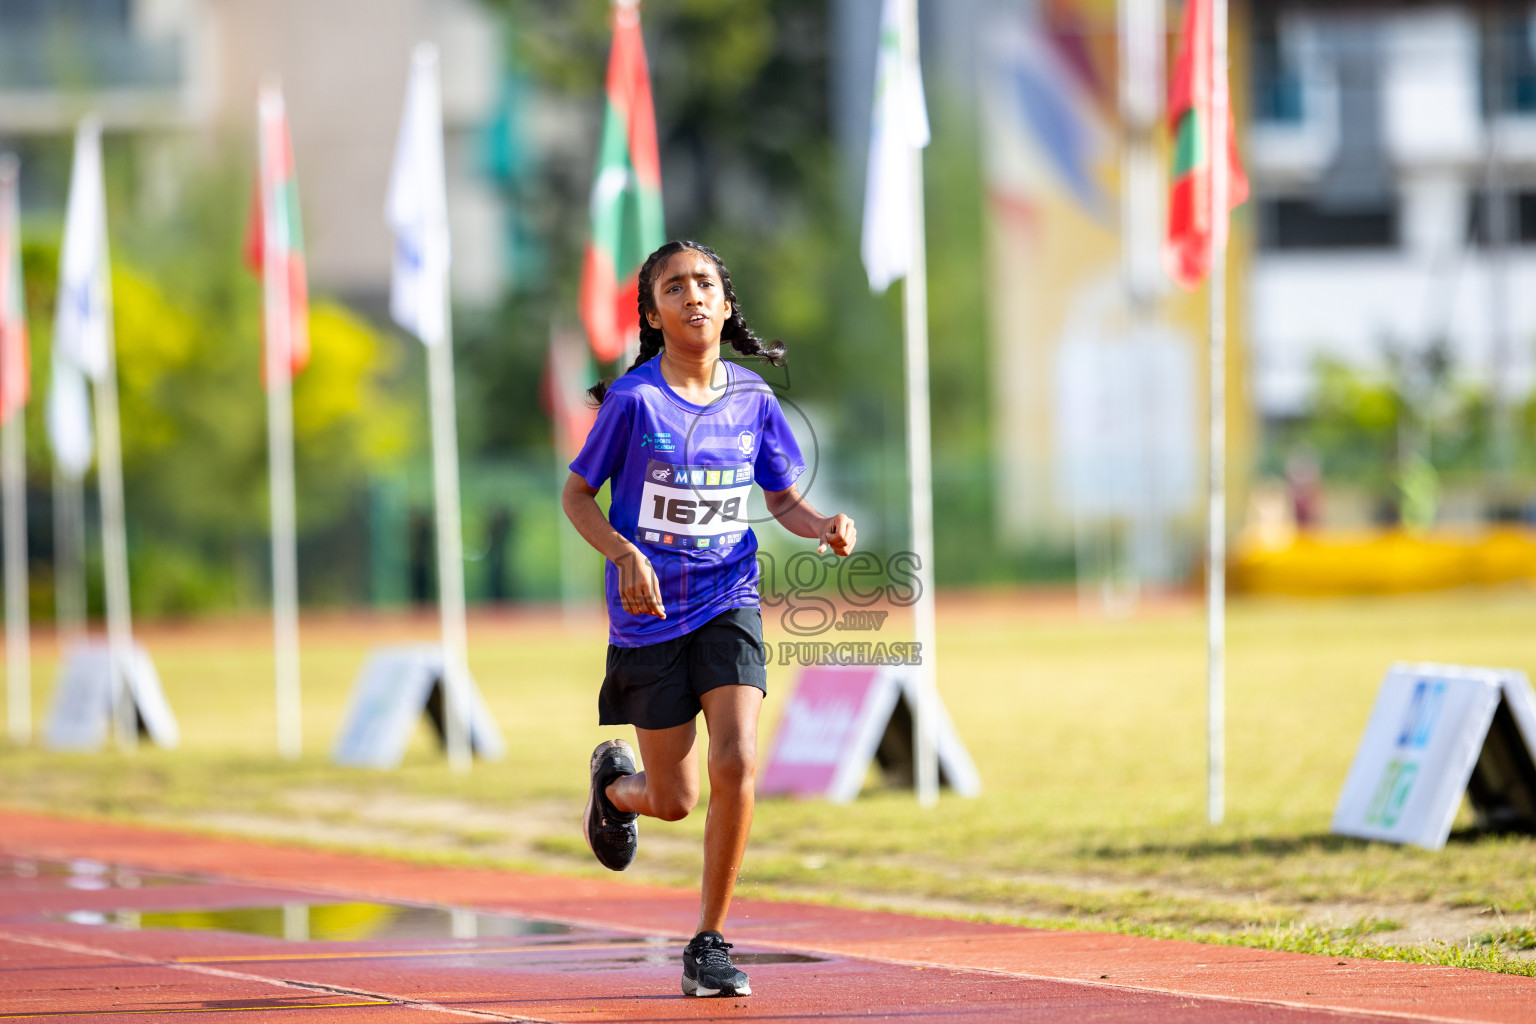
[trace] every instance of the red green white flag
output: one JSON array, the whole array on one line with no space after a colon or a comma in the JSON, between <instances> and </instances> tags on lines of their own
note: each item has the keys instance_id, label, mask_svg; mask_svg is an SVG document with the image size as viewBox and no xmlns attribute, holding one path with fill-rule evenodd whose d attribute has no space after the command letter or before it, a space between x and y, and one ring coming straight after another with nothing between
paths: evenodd
<instances>
[{"instance_id":1,"label":"red green white flag","mask_svg":"<svg viewBox=\"0 0 1536 1024\"><path fill-rule=\"evenodd\" d=\"M306 367L310 356L308 320L309 307L306 268L297 184L286 109L280 92L274 88L264 89L259 106L259 163L246 239L245 260L252 271L262 275L267 295L264 320L265 345L278 347L277 366L287 366L291 379ZM263 382L267 381L268 362L265 351L262 366Z\"/></svg>"},{"instance_id":2,"label":"red green white flag","mask_svg":"<svg viewBox=\"0 0 1536 1024\"><path fill-rule=\"evenodd\" d=\"M18 162L14 156L0 157L0 422L6 422L27 403L30 393L30 362L21 256L18 184Z\"/></svg>"},{"instance_id":3,"label":"red green white flag","mask_svg":"<svg viewBox=\"0 0 1536 1024\"><path fill-rule=\"evenodd\" d=\"M1209 272L1213 236L1218 249L1225 250L1229 220L1227 214L1247 199L1249 186L1238 156L1230 102L1227 106L1227 209L1213 216L1211 140L1215 92L1218 85L1230 96L1226 82L1217 83L1213 49L1213 0L1186 0L1182 41L1169 87L1169 113L1173 142L1173 170L1170 188L1167 237L1162 254L1166 271L1179 285L1192 290Z\"/></svg>"},{"instance_id":4,"label":"red green white flag","mask_svg":"<svg viewBox=\"0 0 1536 1024\"><path fill-rule=\"evenodd\" d=\"M637 274L646 257L665 242L659 155L651 91L640 23L638 0L620 0L614 6L614 34L607 75L607 107L590 203L591 235L585 251L578 309L597 360L611 363L638 339Z\"/></svg>"}]
</instances>

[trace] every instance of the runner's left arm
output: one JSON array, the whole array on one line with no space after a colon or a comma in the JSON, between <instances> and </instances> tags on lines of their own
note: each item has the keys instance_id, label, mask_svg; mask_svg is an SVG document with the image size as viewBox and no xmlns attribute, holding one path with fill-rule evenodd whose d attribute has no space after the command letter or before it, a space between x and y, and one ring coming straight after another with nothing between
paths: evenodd
<instances>
[{"instance_id":1,"label":"runner's left arm","mask_svg":"<svg viewBox=\"0 0 1536 1024\"><path fill-rule=\"evenodd\" d=\"M783 491L764 491L768 511L781 525L795 535L819 540L818 553L825 552L829 546L836 555L847 556L856 544L857 531L854 519L840 513L830 517L822 516L800 493L797 486L793 484Z\"/></svg>"}]
</instances>

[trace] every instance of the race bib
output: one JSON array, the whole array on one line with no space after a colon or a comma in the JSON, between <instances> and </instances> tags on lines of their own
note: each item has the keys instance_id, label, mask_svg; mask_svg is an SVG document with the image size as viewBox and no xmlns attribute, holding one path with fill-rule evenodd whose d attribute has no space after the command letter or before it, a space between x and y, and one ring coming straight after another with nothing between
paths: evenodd
<instances>
[{"instance_id":1,"label":"race bib","mask_svg":"<svg viewBox=\"0 0 1536 1024\"><path fill-rule=\"evenodd\" d=\"M740 542L748 529L747 501L752 485L752 467L748 465L716 466L683 466L651 460L648 464L637 524L637 537L641 542L672 548L703 549L723 549Z\"/></svg>"}]
</instances>

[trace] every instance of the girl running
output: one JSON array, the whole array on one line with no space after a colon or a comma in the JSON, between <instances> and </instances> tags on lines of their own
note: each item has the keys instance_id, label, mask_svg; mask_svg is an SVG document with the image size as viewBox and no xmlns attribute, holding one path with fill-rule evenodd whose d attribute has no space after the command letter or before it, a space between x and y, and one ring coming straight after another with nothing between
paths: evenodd
<instances>
[{"instance_id":1,"label":"girl running","mask_svg":"<svg viewBox=\"0 0 1536 1024\"><path fill-rule=\"evenodd\" d=\"M683 953L682 991L691 996L749 996L749 979L733 965L722 933L753 815L758 719L766 689L756 550L746 505L752 483L762 486L769 512L789 531L845 557L857 541L854 521L842 514L824 518L799 493L794 484L806 465L775 397L759 375L719 357L722 338L740 354L783 365L786 350L780 341L767 346L747 327L725 266L712 249L691 241L671 241L650 255L639 273L640 354L622 378L590 389L600 412L563 490L562 507L580 534L608 560L605 577L610 626L606 674L598 699L600 725L633 724L645 770L637 772L632 748L622 739L604 742L592 753L584 835L599 863L618 872L635 858L639 814L675 822L693 811L699 794L696 718L702 710L709 733L709 784L699 929ZM594 496L610 480L612 503L606 519Z\"/></svg>"}]
</instances>

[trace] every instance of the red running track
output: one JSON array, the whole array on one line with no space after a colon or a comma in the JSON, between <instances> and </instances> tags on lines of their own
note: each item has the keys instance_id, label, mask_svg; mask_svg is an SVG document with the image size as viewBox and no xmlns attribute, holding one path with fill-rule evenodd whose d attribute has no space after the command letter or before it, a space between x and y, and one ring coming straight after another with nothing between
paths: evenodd
<instances>
[{"instance_id":1,"label":"red running track","mask_svg":"<svg viewBox=\"0 0 1536 1024\"><path fill-rule=\"evenodd\" d=\"M747 899L735 903L729 935L747 964L755 994L748 998L698 1000L679 994L680 952L696 916L696 893L626 883L438 866L5 811L0 813L0 1019L120 1022L196 1013L198 1021L426 1022L476 1020L576 1021L805 1020L1208 1022L1437 1021L1536 1022L1536 979L1438 967L1331 958L1104 934L1041 930Z\"/></svg>"}]
</instances>

